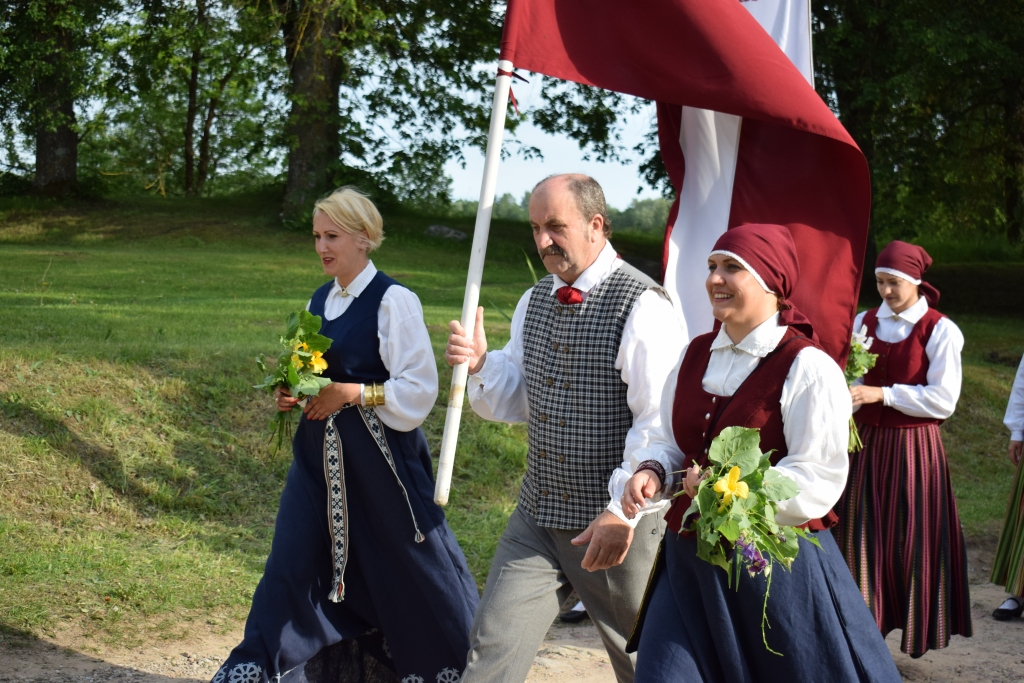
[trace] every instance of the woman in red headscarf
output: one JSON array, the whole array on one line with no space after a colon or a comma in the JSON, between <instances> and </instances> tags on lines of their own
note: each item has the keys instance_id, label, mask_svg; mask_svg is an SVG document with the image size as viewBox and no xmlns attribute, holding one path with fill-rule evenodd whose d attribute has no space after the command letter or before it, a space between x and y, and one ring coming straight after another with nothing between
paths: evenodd
<instances>
[{"instance_id":1,"label":"woman in red headscarf","mask_svg":"<svg viewBox=\"0 0 1024 683\"><path fill-rule=\"evenodd\" d=\"M876 366L851 388L856 422L865 447L851 456L851 469L845 495L836 509L841 519L835 538L882 633L902 628L901 650L916 658L930 649L946 648L951 635L972 636L965 546L938 425L953 413L960 393L963 335L954 323L935 309L940 292L921 278L933 261L922 247L894 240L879 253L874 274L882 305L857 316L854 328L874 340L869 350L878 355Z\"/></svg>"},{"instance_id":2,"label":"woman in red headscarf","mask_svg":"<svg viewBox=\"0 0 1024 683\"><path fill-rule=\"evenodd\" d=\"M709 256L706 287L720 330L694 338L662 393L662 429L654 434L621 498L626 516L642 515L649 501L677 491L675 472L685 471L684 494L676 498L667 517L667 532L630 644L637 652L636 683L671 681L770 681L805 682L900 681L899 674L828 530L836 521L831 509L842 493L847 474L848 423L852 408L842 371L817 345L811 323L788 302L800 274L795 247L788 229L775 225L744 225L725 232ZM803 540L791 571L773 571L767 610L767 645L785 656L771 654L762 639L762 610L767 586L764 575L743 576L730 587L725 571L697 557L697 543L691 532L681 531L682 516L699 481L697 466L705 465L711 440L730 425L760 429L762 451L773 449L772 467L798 484L800 494L779 504L777 520L782 525L805 525L816 534L820 549Z\"/></svg>"}]
</instances>

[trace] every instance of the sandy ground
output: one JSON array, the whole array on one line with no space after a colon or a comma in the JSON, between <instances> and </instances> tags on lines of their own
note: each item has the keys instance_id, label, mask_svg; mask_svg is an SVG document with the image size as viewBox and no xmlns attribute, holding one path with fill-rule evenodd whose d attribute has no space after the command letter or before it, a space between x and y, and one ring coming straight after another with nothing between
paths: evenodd
<instances>
[{"instance_id":1,"label":"sandy ground","mask_svg":"<svg viewBox=\"0 0 1024 683\"><path fill-rule=\"evenodd\" d=\"M180 683L186 681L208 681L239 638L241 632L222 635L208 635L191 640L136 650L109 649L86 652L71 634L52 640L0 639L0 683L104 683L118 681L137 683ZM999 587L984 583L971 585L975 635L969 639L954 637L947 649L930 652L916 661L898 652L898 633L891 634L888 643L905 681L969 681L1024 682L1024 619L998 623L990 617L991 610L1002 601L1004 594ZM576 683L613 683L615 679L597 632L589 620L577 625L554 624L538 653L528 680L532 683L555 681L572 681Z\"/></svg>"},{"instance_id":2,"label":"sandy ground","mask_svg":"<svg viewBox=\"0 0 1024 683\"><path fill-rule=\"evenodd\" d=\"M0 633L0 683L105 683L119 681L134 683L207 683L242 636L242 623L233 631L216 635L197 626L191 639L138 649L100 647L73 631L60 631L51 639L10 637ZM968 541L968 560L974 633L973 638L953 637L946 649L928 652L916 661L899 652L899 632L890 633L887 643L904 681L937 682L956 681L973 682L1024 683L1024 618L1000 623L991 618L991 611L1006 598L1002 588L988 583L995 542ZM570 681L574 683L615 683L610 663L593 623L587 620L577 625L554 624L540 647L527 681L531 683Z\"/></svg>"}]
</instances>

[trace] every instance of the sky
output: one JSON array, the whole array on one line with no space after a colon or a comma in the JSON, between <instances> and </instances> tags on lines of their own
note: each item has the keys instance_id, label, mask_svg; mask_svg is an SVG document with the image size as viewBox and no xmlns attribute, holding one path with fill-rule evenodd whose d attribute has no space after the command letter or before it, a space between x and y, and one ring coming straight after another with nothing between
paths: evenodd
<instances>
[{"instance_id":1,"label":"sky","mask_svg":"<svg viewBox=\"0 0 1024 683\"><path fill-rule=\"evenodd\" d=\"M651 198L661 196L639 178L639 166L643 160L632 152L632 148L649 128L654 109L651 105L646 113L628 118L620 142L629 150L622 159L631 163L586 161L576 142L565 137L547 134L528 122L519 127L515 137L525 145L531 145L541 150L544 159L527 160L516 154L502 161L497 179L497 197L509 192L518 199L540 180L553 173L578 172L592 176L602 185L608 205L620 209L626 209L633 199ZM464 170L456 160L448 161L446 169L453 181L453 199L478 200L482 178L484 154L475 148L467 148L465 152L466 164ZM514 81L513 89L523 113L540 104L540 75L535 75L530 84ZM514 109L509 105L509 116L515 117Z\"/></svg>"}]
</instances>

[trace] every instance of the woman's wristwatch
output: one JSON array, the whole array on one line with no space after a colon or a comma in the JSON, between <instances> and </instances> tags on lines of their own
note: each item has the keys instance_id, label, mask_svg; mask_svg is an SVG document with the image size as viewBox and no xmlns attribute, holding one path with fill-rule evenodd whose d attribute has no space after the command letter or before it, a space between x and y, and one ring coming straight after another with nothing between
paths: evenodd
<instances>
[{"instance_id":1,"label":"woman's wristwatch","mask_svg":"<svg viewBox=\"0 0 1024 683\"><path fill-rule=\"evenodd\" d=\"M364 406L369 407L381 406L385 405L384 384L372 383L363 385L363 402Z\"/></svg>"}]
</instances>

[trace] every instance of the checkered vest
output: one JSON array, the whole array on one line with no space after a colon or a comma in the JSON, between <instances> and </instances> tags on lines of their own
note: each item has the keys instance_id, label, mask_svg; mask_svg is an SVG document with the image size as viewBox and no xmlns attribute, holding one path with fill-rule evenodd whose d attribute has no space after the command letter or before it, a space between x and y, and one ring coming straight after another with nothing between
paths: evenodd
<instances>
[{"instance_id":1,"label":"checkered vest","mask_svg":"<svg viewBox=\"0 0 1024 683\"><path fill-rule=\"evenodd\" d=\"M524 326L524 366L529 402L529 440L528 463L518 502L541 526L560 529L584 529L610 503L607 488L612 471L623 461L626 434L633 424L633 415L626 402L627 386L614 366L625 324L639 296L657 283L629 265L623 265L596 287L581 305L562 305L552 293L553 279L549 274L535 286L528 304Z\"/></svg>"}]
</instances>

